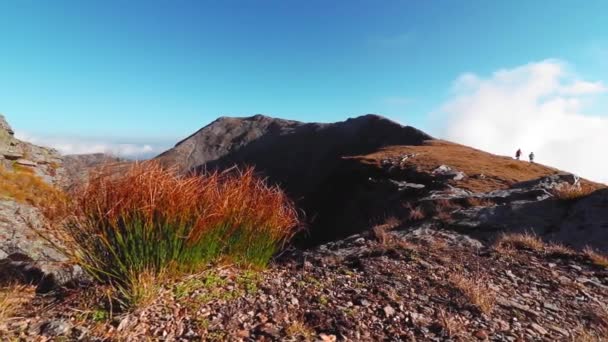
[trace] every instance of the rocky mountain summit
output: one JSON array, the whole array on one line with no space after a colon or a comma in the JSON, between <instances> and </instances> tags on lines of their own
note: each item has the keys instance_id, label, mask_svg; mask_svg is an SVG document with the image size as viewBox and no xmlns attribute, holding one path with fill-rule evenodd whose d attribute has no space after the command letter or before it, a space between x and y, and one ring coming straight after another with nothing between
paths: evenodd
<instances>
[{"instance_id":1,"label":"rocky mountain summit","mask_svg":"<svg viewBox=\"0 0 608 342\"><path fill-rule=\"evenodd\" d=\"M341 122L328 124L316 123L307 123L273 118L261 115L243 118L222 117L180 142L173 148L160 155L156 159L167 165L177 165L185 171L199 169L221 169L237 165L254 165L258 171L283 188L297 200L315 190L332 172L343 156L355 155L372 152L383 146L396 145L417 145L432 137L412 127L404 126L379 116L370 114Z\"/></svg>"}]
</instances>

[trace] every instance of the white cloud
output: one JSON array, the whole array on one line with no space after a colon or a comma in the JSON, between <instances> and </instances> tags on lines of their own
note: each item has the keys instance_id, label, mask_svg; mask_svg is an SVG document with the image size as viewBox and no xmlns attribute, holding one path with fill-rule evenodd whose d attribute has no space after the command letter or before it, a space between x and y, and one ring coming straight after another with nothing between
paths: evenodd
<instances>
[{"instance_id":1,"label":"white cloud","mask_svg":"<svg viewBox=\"0 0 608 342\"><path fill-rule=\"evenodd\" d=\"M566 95L575 95L594 94L606 92L608 89L608 87L604 86L602 82L590 82L578 80L570 85L566 86L561 89L561 92Z\"/></svg>"},{"instance_id":2,"label":"white cloud","mask_svg":"<svg viewBox=\"0 0 608 342\"><path fill-rule=\"evenodd\" d=\"M500 70L485 78L474 74L463 74L453 83L452 96L440 109L445 119L442 134L446 139L472 146L497 154L512 155L517 148L522 148L525 155L533 150L538 161L597 181L608 182L608 159L604 150L608 145L608 108L604 108L602 113L587 114L589 101L608 90L602 82L591 82L580 79L568 71L567 64L556 60L546 60L509 69Z\"/></svg>"},{"instance_id":3,"label":"white cloud","mask_svg":"<svg viewBox=\"0 0 608 342\"><path fill-rule=\"evenodd\" d=\"M111 142L85 138L75 137L51 137L35 136L22 132L16 132L15 135L18 139L32 143L37 145L51 147L57 149L62 155L75 154L104 153L127 158L149 158L154 156L163 151L162 147L151 144L125 143Z\"/></svg>"}]
</instances>

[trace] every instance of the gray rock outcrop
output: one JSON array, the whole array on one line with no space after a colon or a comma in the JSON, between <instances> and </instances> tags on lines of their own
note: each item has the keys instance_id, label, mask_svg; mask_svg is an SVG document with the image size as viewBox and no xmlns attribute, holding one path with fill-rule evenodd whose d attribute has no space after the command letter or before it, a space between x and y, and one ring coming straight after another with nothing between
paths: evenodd
<instances>
[{"instance_id":1,"label":"gray rock outcrop","mask_svg":"<svg viewBox=\"0 0 608 342\"><path fill-rule=\"evenodd\" d=\"M13 130L4 117L0 114L0 167L9 170L13 170L16 166L33 172L47 182L58 186L62 186L66 185L67 179L64 168L62 166L62 158L58 151L54 149L39 146L25 142L15 138Z\"/></svg>"},{"instance_id":2,"label":"gray rock outcrop","mask_svg":"<svg viewBox=\"0 0 608 342\"><path fill-rule=\"evenodd\" d=\"M0 283L22 282L36 284L39 292L47 292L74 279L79 272L78 268L68 264L67 259L50 241L50 233L43 238L40 233L45 231L49 224L39 209L29 204L11 197L11 193L0 193ZM58 187L63 186L67 181L62 164L62 159L58 152L52 149L38 146L16 139L13 131L4 118L0 115L0 166L5 174L17 173L18 177L29 177L33 174L49 184ZM10 181L3 177L0 181Z\"/></svg>"}]
</instances>

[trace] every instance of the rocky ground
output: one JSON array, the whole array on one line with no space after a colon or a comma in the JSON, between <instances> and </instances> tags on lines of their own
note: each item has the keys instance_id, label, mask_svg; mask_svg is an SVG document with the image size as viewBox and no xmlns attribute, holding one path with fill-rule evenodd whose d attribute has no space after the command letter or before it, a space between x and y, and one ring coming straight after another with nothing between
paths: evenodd
<instances>
[{"instance_id":1,"label":"rocky ground","mask_svg":"<svg viewBox=\"0 0 608 342\"><path fill-rule=\"evenodd\" d=\"M128 314L110 313L102 301L92 301L91 289L77 288L31 300L18 309L15 317L0 324L1 335L8 339L46 340L59 338L89 340L164 340L271 341L294 340L345 341L411 340L438 341L460 340L523 341L600 341L608 338L608 269L583 255L558 246L509 243L487 247L479 242L455 233L422 228L411 231L392 230L390 223L367 234L355 236L310 250L287 252L266 271L239 270L228 265L214 267L198 275L164 283L150 301Z\"/></svg>"}]
</instances>

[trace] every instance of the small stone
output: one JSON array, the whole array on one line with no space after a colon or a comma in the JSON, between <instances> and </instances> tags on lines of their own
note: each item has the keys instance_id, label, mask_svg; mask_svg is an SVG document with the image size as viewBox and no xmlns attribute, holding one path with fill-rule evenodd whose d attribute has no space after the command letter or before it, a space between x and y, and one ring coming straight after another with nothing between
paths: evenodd
<instances>
[{"instance_id":1,"label":"small stone","mask_svg":"<svg viewBox=\"0 0 608 342\"><path fill-rule=\"evenodd\" d=\"M278 337L279 334L279 330L278 329L275 325L267 323L263 325L260 330L264 333L271 336L276 337Z\"/></svg>"},{"instance_id":2,"label":"small stone","mask_svg":"<svg viewBox=\"0 0 608 342\"><path fill-rule=\"evenodd\" d=\"M496 319L495 321L497 329L497 330L502 332L507 331L510 329L510 325L509 323L505 321L500 319Z\"/></svg>"},{"instance_id":3,"label":"small stone","mask_svg":"<svg viewBox=\"0 0 608 342\"><path fill-rule=\"evenodd\" d=\"M291 304L294 305L299 305L299 301L296 297L292 297L291 300Z\"/></svg>"},{"instance_id":4,"label":"small stone","mask_svg":"<svg viewBox=\"0 0 608 342\"><path fill-rule=\"evenodd\" d=\"M396 312L390 305L388 305L384 307L383 310L386 316L389 317L393 316Z\"/></svg>"},{"instance_id":5,"label":"small stone","mask_svg":"<svg viewBox=\"0 0 608 342\"><path fill-rule=\"evenodd\" d=\"M66 320L53 320L43 325L41 331L42 335L51 336L64 336L69 334L72 328L72 324Z\"/></svg>"},{"instance_id":6,"label":"small stone","mask_svg":"<svg viewBox=\"0 0 608 342\"><path fill-rule=\"evenodd\" d=\"M322 333L318 335L320 336L319 337L320 341L325 342L333 342L337 341L337 337L334 335L329 335Z\"/></svg>"},{"instance_id":7,"label":"small stone","mask_svg":"<svg viewBox=\"0 0 608 342\"><path fill-rule=\"evenodd\" d=\"M117 331L123 331L128 325L130 321L129 316L126 316L125 318L121 320L117 328Z\"/></svg>"},{"instance_id":8,"label":"small stone","mask_svg":"<svg viewBox=\"0 0 608 342\"><path fill-rule=\"evenodd\" d=\"M532 329L533 329L537 332L542 335L544 335L548 334L548 331L541 326L535 323L533 323L530 325Z\"/></svg>"},{"instance_id":9,"label":"small stone","mask_svg":"<svg viewBox=\"0 0 608 342\"><path fill-rule=\"evenodd\" d=\"M548 328L561 334L565 336L569 336L570 335L568 331L566 330L553 325L549 325Z\"/></svg>"},{"instance_id":10,"label":"small stone","mask_svg":"<svg viewBox=\"0 0 608 342\"><path fill-rule=\"evenodd\" d=\"M268 321L268 317L262 313L260 313L256 315L261 323L266 323Z\"/></svg>"},{"instance_id":11,"label":"small stone","mask_svg":"<svg viewBox=\"0 0 608 342\"><path fill-rule=\"evenodd\" d=\"M358 302L359 305L362 306L367 307L371 305L371 304L368 300L364 299L360 299Z\"/></svg>"},{"instance_id":12,"label":"small stone","mask_svg":"<svg viewBox=\"0 0 608 342\"><path fill-rule=\"evenodd\" d=\"M250 336L250 334L248 330L240 330L237 334L238 337L245 338L249 338Z\"/></svg>"},{"instance_id":13,"label":"small stone","mask_svg":"<svg viewBox=\"0 0 608 342\"><path fill-rule=\"evenodd\" d=\"M34 162L26 159L18 159L16 162L16 164L23 166L31 167L35 167L38 165Z\"/></svg>"},{"instance_id":14,"label":"small stone","mask_svg":"<svg viewBox=\"0 0 608 342\"><path fill-rule=\"evenodd\" d=\"M479 331L475 332L474 336L480 340L486 340L490 337L488 337L488 333L484 330L483 329L481 330L477 330Z\"/></svg>"},{"instance_id":15,"label":"small stone","mask_svg":"<svg viewBox=\"0 0 608 342\"><path fill-rule=\"evenodd\" d=\"M555 311L560 311L560 310L556 305L549 303L543 303L543 307L550 310Z\"/></svg>"}]
</instances>

